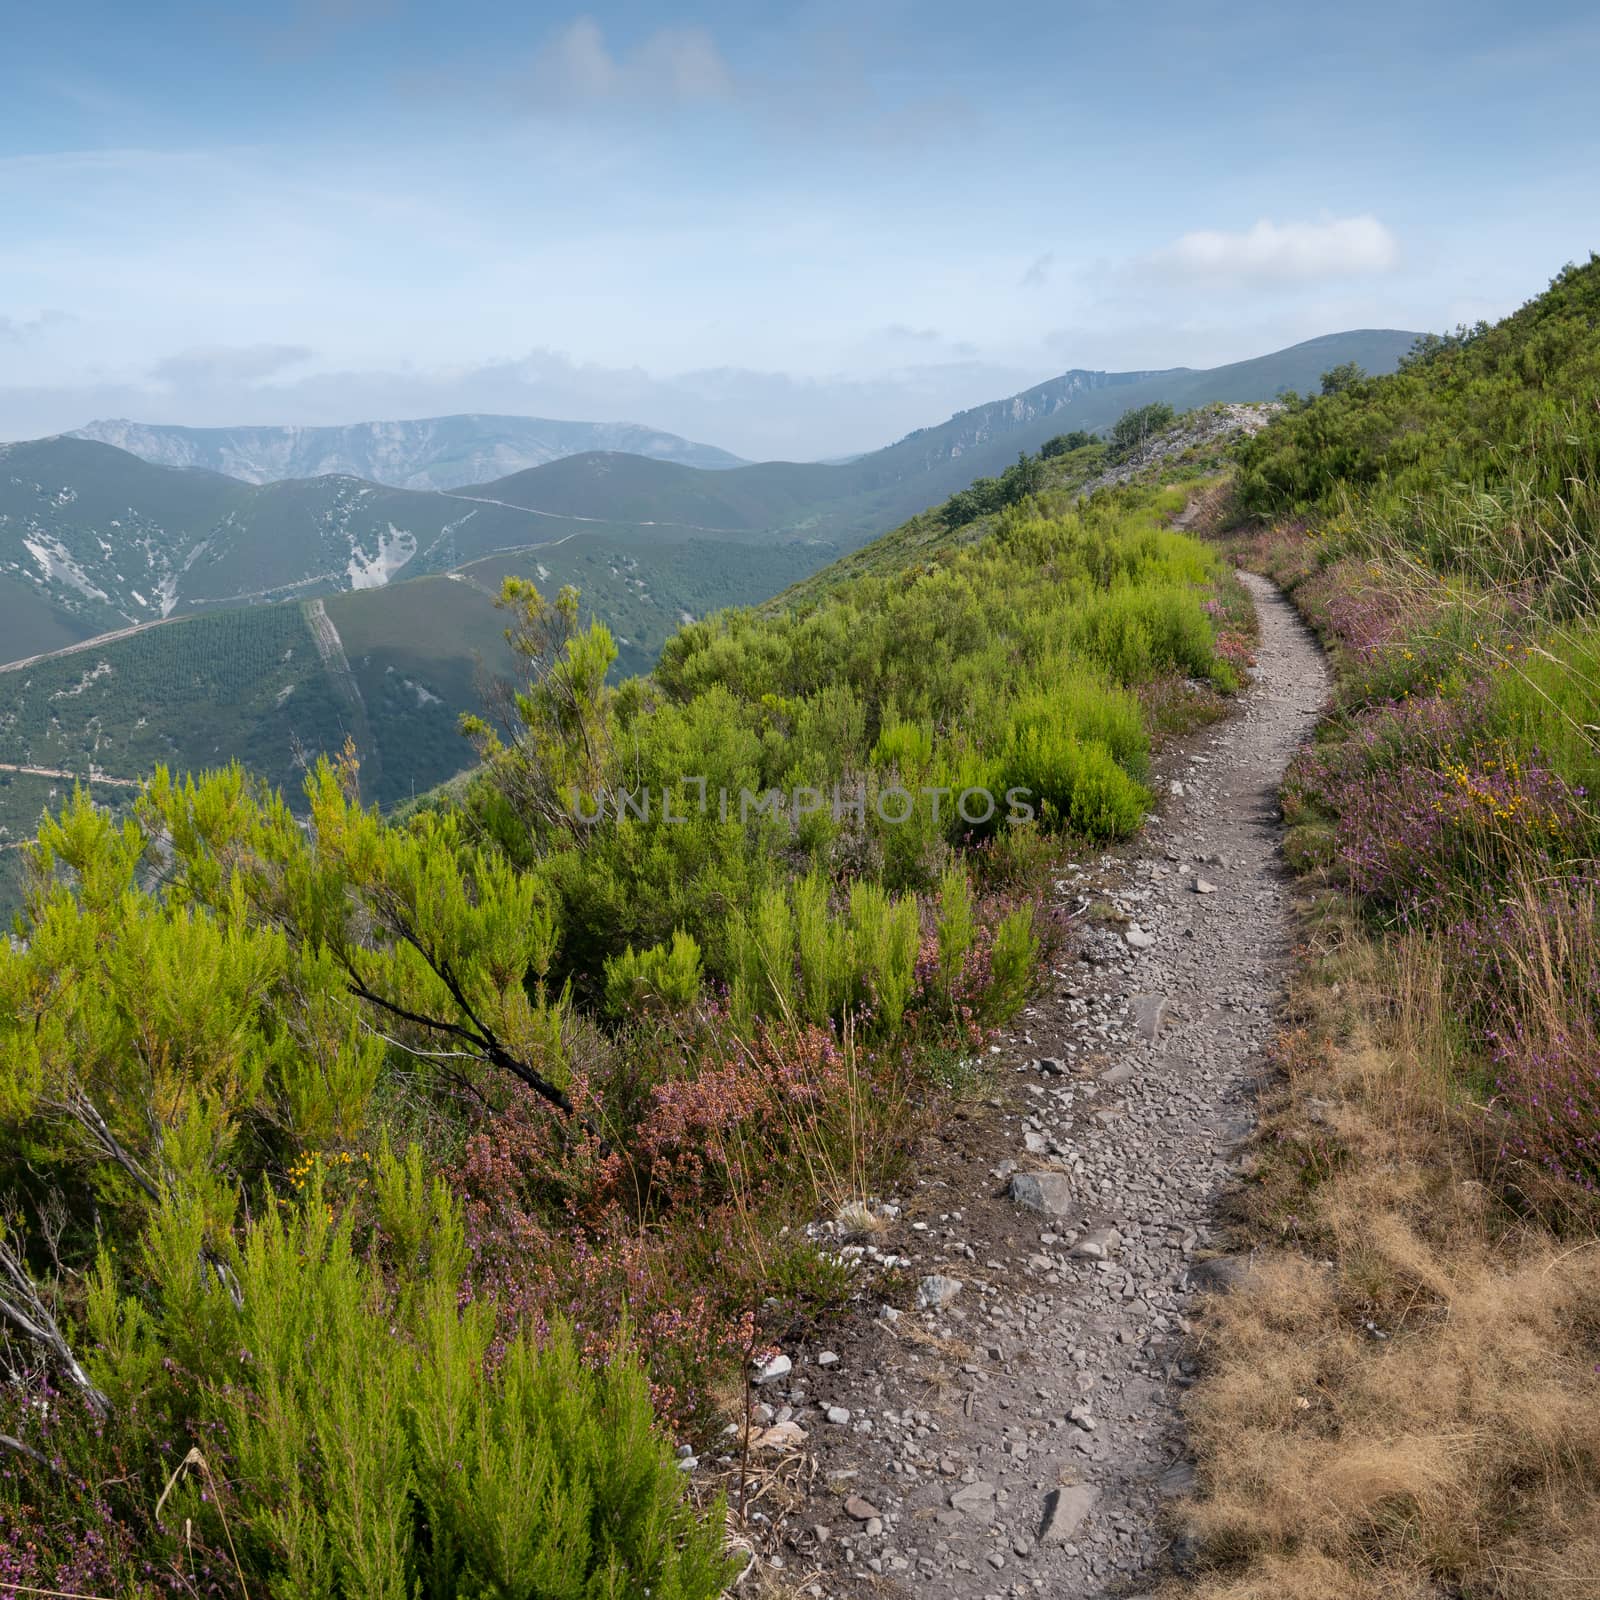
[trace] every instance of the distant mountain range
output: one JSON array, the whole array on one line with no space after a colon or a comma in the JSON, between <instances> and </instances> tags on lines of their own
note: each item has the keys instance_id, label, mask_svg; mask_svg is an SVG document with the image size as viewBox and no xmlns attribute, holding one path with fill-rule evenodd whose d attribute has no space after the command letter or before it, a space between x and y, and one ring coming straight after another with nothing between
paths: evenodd
<instances>
[{"instance_id":1,"label":"distant mountain range","mask_svg":"<svg viewBox=\"0 0 1600 1600\"><path fill-rule=\"evenodd\" d=\"M158 465L207 469L253 484L334 474L357 477L388 486L422 490L448 490L489 480L575 454L597 451L621 452L713 470L740 465L740 457L638 424L577 422L513 416L468 414L406 421L363 422L344 426L256 426L194 428L115 419L94 421L69 436L109 444Z\"/></svg>"},{"instance_id":2,"label":"distant mountain range","mask_svg":"<svg viewBox=\"0 0 1600 1600\"><path fill-rule=\"evenodd\" d=\"M1179 408L1316 388L1321 371L1353 359L1373 373L1393 369L1414 335L1363 329L1211 371L1070 372L1024 393L972 409L849 462L727 465L710 468L628 452L582 452L453 490L401 488L342 473L255 483L192 465L155 464L117 446L74 435L0 446L0 818L0 846L37 818L37 789L58 780L21 774L26 767L136 778L159 759L181 769L239 759L277 783L292 784L300 752L336 748L348 733L363 753L363 793L384 805L446 779L470 758L455 729L459 711L479 706L479 665L508 666L493 597L506 574L527 575L548 591L570 582L618 637L621 671L645 671L680 622L723 606L759 603L1061 431L1104 429L1129 408L1162 399ZM455 418L408 425L420 440L446 424L520 420ZM484 441L469 429L455 436L462 460ZM135 430L128 443L183 430ZM248 430L287 437L317 430Z\"/></svg>"}]
</instances>

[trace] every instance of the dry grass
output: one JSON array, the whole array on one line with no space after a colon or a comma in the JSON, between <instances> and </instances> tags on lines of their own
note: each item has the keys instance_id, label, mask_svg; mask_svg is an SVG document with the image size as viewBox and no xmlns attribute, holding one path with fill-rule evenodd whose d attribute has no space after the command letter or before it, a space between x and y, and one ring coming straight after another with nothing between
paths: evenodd
<instances>
[{"instance_id":1,"label":"dry grass","mask_svg":"<svg viewBox=\"0 0 1600 1600\"><path fill-rule=\"evenodd\" d=\"M1297 980L1294 1029L1282 1039L1282 1096L1263 1121L1259 1174L1241 1209L1241 1227L1260 1265L1246 1290L1212 1302L1201 1322L1209 1373L1191 1394L1189 1413L1204 1494L1183 1511L1204 1552L1204 1600L1359 1600L1368 1596L1522 1600L1600 1595L1600 1240L1551 1230L1504 1205L1470 1092L1462 1089L1462 1045L1436 954L1421 942L1379 949L1333 910L1310 933L1312 951Z\"/></svg>"}]
</instances>

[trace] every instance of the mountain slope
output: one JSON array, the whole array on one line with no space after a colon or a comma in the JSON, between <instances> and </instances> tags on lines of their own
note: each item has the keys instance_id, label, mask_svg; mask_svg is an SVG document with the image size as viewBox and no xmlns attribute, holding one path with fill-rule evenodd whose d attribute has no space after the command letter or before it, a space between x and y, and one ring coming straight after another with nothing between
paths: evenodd
<instances>
[{"instance_id":1,"label":"mountain slope","mask_svg":"<svg viewBox=\"0 0 1600 1600\"><path fill-rule=\"evenodd\" d=\"M581 535L606 534L617 547L704 535L699 527L659 528L639 515L665 503L683 482L684 520L761 538L774 519L742 488L730 510L704 487L724 476L631 456L587 456L538 470L557 473L537 491L552 511L496 502L496 487L520 495L518 477L471 497L395 489L342 475L253 485L205 471L154 466L112 446L66 437L0 446L0 663L113 631L202 609L375 588L500 552L556 544ZM627 522L568 515L569 509L610 500Z\"/></svg>"},{"instance_id":2,"label":"mountain slope","mask_svg":"<svg viewBox=\"0 0 1600 1600\"><path fill-rule=\"evenodd\" d=\"M786 539L810 541L818 565L1067 430L1105 428L1127 409L1159 399L1183 408L1214 400L1266 399L1286 388L1313 389L1321 370L1352 359L1374 372L1392 370L1413 336L1389 330L1360 330L1315 340L1254 360L1210 370L1115 373L1071 372L1019 395L978 407L848 463L766 463L710 469L618 451L582 452L456 491L407 490L340 473L251 485L209 470L158 466L108 444L71 436L0 446L0 617L7 661L104 632L196 609L381 586L493 554L604 532L621 547L669 540L738 538L772 548ZM314 438L329 430L275 430L281 440ZM787 551L779 586L795 574ZM392 453L375 464L387 470L400 459Z\"/></svg>"},{"instance_id":3,"label":"mountain slope","mask_svg":"<svg viewBox=\"0 0 1600 1600\"><path fill-rule=\"evenodd\" d=\"M342 426L258 426L194 428L111 419L93 421L69 436L114 445L154 464L209 469L253 484L334 474L357 477L394 487L424 490L457 488L583 452L616 451L712 469L739 465L739 458L725 451L638 424L579 422L502 415L466 414L413 420L364 422Z\"/></svg>"},{"instance_id":4,"label":"mountain slope","mask_svg":"<svg viewBox=\"0 0 1600 1600\"><path fill-rule=\"evenodd\" d=\"M1103 431L1128 410L1159 400L1181 411L1217 401L1258 401L1271 399L1287 390L1314 391L1324 370L1352 360L1371 373L1392 372L1418 337L1409 331L1368 329L1326 335L1259 357L1210 369L1175 369L1120 373L1071 372L1009 398L974 408L851 463L866 491L922 474L943 494L966 485L973 477L994 473L1022 451L1033 450L1054 434L1077 429Z\"/></svg>"},{"instance_id":5,"label":"mountain slope","mask_svg":"<svg viewBox=\"0 0 1600 1600\"><path fill-rule=\"evenodd\" d=\"M768 529L814 537L848 549L983 476L997 473L1023 452L1066 430L1105 430L1127 410L1160 400L1182 410L1218 401L1265 401L1287 390L1315 390L1322 372L1351 360L1373 373L1392 371L1418 336L1401 330L1357 330L1318 338L1262 357L1213 369L1115 373L1073 371L1015 396L958 414L940 425L915 432L892 445L844 463L759 463L714 473L631 457L580 455L461 492L552 513L647 526L679 526L736 535Z\"/></svg>"},{"instance_id":6,"label":"mountain slope","mask_svg":"<svg viewBox=\"0 0 1600 1600\"><path fill-rule=\"evenodd\" d=\"M582 453L455 492L404 490L338 474L252 485L212 472L152 465L110 445L68 437L0 447L0 665L81 644L74 652L0 673L0 762L137 778L157 759L192 768L236 757L291 789L297 754L358 741L368 796L388 805L449 776L469 758L454 729L459 711L479 708L478 662L503 660L502 621L491 603L505 575L526 575L548 592L571 583L617 636L621 672L647 671L676 626L721 607L752 605L780 592L1058 432L1101 425L1150 398L1253 394L1314 386L1318 373L1343 360L1390 366L1409 334L1343 334L1217 371L1067 375L1021 395L975 409L848 464L767 463L714 471L622 453ZM1104 452L1096 445L1051 462L1051 476L1085 477ZM912 543L945 537L937 514L901 529Z\"/></svg>"}]
</instances>

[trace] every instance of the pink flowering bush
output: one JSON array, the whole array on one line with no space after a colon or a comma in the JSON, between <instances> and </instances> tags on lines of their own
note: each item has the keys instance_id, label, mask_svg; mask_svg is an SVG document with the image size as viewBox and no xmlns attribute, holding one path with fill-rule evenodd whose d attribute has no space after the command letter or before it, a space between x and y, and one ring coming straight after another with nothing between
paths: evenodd
<instances>
[{"instance_id":1,"label":"pink flowering bush","mask_svg":"<svg viewBox=\"0 0 1600 1600\"><path fill-rule=\"evenodd\" d=\"M1500 1153L1591 1193L1600 1173L1600 965L1591 963L1600 825L1584 780L1595 767L1594 736L1581 730L1600 719L1586 653L1563 635L1541 645L1535 596L1513 589L1474 598L1418 572L1353 558L1325 560L1310 537L1257 534L1254 555L1290 585L1297 603L1335 650L1343 710L1290 769L1283 790L1285 817L1296 829L1297 851L1327 865L1379 921L1437 941L1446 949L1452 998L1488 1063L1484 1075Z\"/></svg>"}]
</instances>

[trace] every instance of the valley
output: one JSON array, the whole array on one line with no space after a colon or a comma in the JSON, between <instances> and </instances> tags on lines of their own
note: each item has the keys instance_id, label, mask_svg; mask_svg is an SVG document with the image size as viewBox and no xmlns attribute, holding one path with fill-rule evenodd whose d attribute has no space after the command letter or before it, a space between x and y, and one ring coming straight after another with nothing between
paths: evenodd
<instances>
[{"instance_id":1,"label":"valley","mask_svg":"<svg viewBox=\"0 0 1600 1600\"><path fill-rule=\"evenodd\" d=\"M897 561L948 494L1072 426L1086 433L1145 403L1268 399L1283 388L1313 386L1322 364L1342 358L1392 367L1411 335L1358 330L1209 372L1070 373L1026 393L971 410L844 464L691 462L617 452L570 453L511 474L444 489L399 488L338 473L308 478L270 476L345 449L383 450L392 475L415 478L429 450L473 460L493 459L514 418L450 418L326 434L327 430L97 430L163 458L157 463L100 440L73 436L0 446L0 681L0 760L133 781L160 763L191 771L236 759L297 803L303 763L352 739L363 757L363 793L385 808L427 793L473 760L456 724L511 667L494 598L507 577L529 578L550 594L569 584L614 634L619 675L647 673L677 628L724 608L762 604L868 545L870 562ZM17 836L38 820L25 791L0 796L0 824ZM1092 450L1048 464L1047 481L1084 484L1100 457ZM246 482L210 468L249 446L263 482ZM592 440L576 423L561 435L530 419L548 443ZM334 635L344 651L318 651Z\"/></svg>"}]
</instances>

